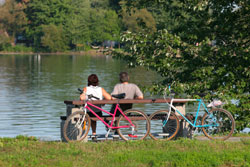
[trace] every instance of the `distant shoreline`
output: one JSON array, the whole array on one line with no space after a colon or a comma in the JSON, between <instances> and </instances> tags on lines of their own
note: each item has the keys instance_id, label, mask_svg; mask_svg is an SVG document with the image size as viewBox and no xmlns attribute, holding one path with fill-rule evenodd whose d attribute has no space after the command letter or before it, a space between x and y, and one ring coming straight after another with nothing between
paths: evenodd
<instances>
[{"instance_id":1,"label":"distant shoreline","mask_svg":"<svg viewBox=\"0 0 250 167\"><path fill-rule=\"evenodd\" d=\"M54 53L47 52L49 53L41 52L8 52L0 51L0 54L3 55L66 55L70 54L75 55L99 55L101 56L106 55L106 54L99 50L90 50L88 51L72 52L52 52Z\"/></svg>"}]
</instances>

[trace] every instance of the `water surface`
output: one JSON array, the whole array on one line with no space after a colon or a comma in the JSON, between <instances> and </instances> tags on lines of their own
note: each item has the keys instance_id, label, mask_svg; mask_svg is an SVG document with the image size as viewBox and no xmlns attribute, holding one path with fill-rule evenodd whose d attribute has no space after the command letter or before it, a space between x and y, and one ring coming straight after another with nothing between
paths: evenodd
<instances>
[{"instance_id":1,"label":"water surface","mask_svg":"<svg viewBox=\"0 0 250 167\"><path fill-rule=\"evenodd\" d=\"M131 82L141 85L148 85L160 78L156 73L148 71L142 68L128 69L125 63L119 60L115 60L108 56L65 55L0 55L0 127L0 137L13 137L20 135L34 136L46 140L60 140L60 116L66 115L66 107L63 100L75 100L79 99L79 95L76 89L86 87L88 75L94 73L98 75L100 82L100 86L104 87L110 94L113 88L118 81L118 74L122 71L129 71ZM135 105L136 108L144 111L150 113L158 109L159 104L152 105L148 104ZM99 122L97 132L100 133L105 133L104 127ZM104 109L110 110L110 105L105 105ZM150 95L146 94L146 98L150 98Z\"/></svg>"}]
</instances>

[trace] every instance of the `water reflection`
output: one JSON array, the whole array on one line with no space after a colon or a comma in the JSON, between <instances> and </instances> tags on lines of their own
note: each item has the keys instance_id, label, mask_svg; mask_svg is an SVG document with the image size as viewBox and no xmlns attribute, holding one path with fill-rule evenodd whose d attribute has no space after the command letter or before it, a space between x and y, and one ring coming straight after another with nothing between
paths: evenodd
<instances>
[{"instance_id":1,"label":"water reflection","mask_svg":"<svg viewBox=\"0 0 250 167\"><path fill-rule=\"evenodd\" d=\"M65 100L69 100L78 99L76 88L85 86L88 75L92 73L96 73L100 80L100 86L104 87L108 92L112 91L113 87L118 81L118 74L122 71L128 71L131 77L131 82L143 85L149 85L156 80L160 78L157 74L146 70L142 68L129 69L124 62L112 59L110 56L96 56L62 55L0 55L0 119L1 127L0 131L1 137L13 137L19 135L35 136L47 140L60 140L60 116L65 114L66 108L63 102ZM162 104L150 105L137 104L135 107L148 113L164 108ZM99 123L97 131L103 134L104 127ZM107 105L103 108L109 110L110 105Z\"/></svg>"}]
</instances>

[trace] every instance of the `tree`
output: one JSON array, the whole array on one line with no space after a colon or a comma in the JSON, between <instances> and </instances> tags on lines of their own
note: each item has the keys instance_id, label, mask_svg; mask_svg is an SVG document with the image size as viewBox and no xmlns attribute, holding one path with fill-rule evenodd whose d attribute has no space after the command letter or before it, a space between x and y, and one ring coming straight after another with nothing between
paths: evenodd
<instances>
[{"instance_id":1,"label":"tree","mask_svg":"<svg viewBox=\"0 0 250 167\"><path fill-rule=\"evenodd\" d=\"M65 25L68 17L71 16L71 11L72 8L70 4L71 0L56 0L44 1L36 0L32 0L28 3L26 11L25 9L25 11L27 15L29 24L28 25L28 29L26 29L26 34L29 39L34 42L34 46L39 49L41 45L41 38L43 34L42 30L43 30L42 26L52 24L56 26ZM54 41L57 42L62 42L60 41ZM66 33L65 30L64 33Z\"/></svg>"},{"instance_id":2,"label":"tree","mask_svg":"<svg viewBox=\"0 0 250 167\"><path fill-rule=\"evenodd\" d=\"M126 8L123 8L122 11L122 20L126 29L132 32L139 32L145 30L149 31L147 32L152 32L156 31L156 26L155 21L150 12L147 11L147 9L139 9L141 10L135 9L131 9L130 13L129 11L128 13Z\"/></svg>"},{"instance_id":3,"label":"tree","mask_svg":"<svg viewBox=\"0 0 250 167\"><path fill-rule=\"evenodd\" d=\"M68 49L68 44L66 39L65 41L65 34L62 26L58 26L51 24L49 25L42 25L42 31L43 35L41 37L41 44L45 49L46 50L50 52L64 51Z\"/></svg>"},{"instance_id":4,"label":"tree","mask_svg":"<svg viewBox=\"0 0 250 167\"><path fill-rule=\"evenodd\" d=\"M90 37L91 35L89 27L91 23L90 22L90 4L89 0L83 0L85 1L79 0L74 0L76 1L72 1L71 6L72 7L71 12L68 16L64 27L66 34L67 39L69 39L71 46L76 47L77 45L81 45L84 46L89 42L91 41Z\"/></svg>"},{"instance_id":5,"label":"tree","mask_svg":"<svg viewBox=\"0 0 250 167\"><path fill-rule=\"evenodd\" d=\"M110 2L109 1L111 0L90 0L91 4L91 7L97 9L98 8L102 9L106 9L106 10L110 9Z\"/></svg>"},{"instance_id":6,"label":"tree","mask_svg":"<svg viewBox=\"0 0 250 167\"><path fill-rule=\"evenodd\" d=\"M167 30L160 30L153 34L135 33L129 33L125 34L121 37L126 45L125 53L118 52L114 53L117 57L124 58L131 66L143 66L154 70L161 74L165 79L161 82L156 84L149 89L156 93L162 92L165 86L174 82L173 88L180 93L186 93L190 95L200 92L205 92L209 93L206 97L207 99L214 98L219 98L227 102L225 108L232 112L236 120L236 127L238 131L249 125L250 119L250 60L249 48L250 44L249 14L249 4L247 0L231 1L218 1L214 0L194 1L183 1L179 0L171 1L138 0L138 1L127 0L127 4L128 8L136 8L134 7L144 8L155 5L159 5L163 6L165 10L170 12L172 19L179 23ZM238 100L237 104L232 104L232 99Z\"/></svg>"},{"instance_id":7,"label":"tree","mask_svg":"<svg viewBox=\"0 0 250 167\"><path fill-rule=\"evenodd\" d=\"M29 19L29 28L27 31L27 35L34 41L34 45L38 48L43 45L41 39L44 34L42 26L43 27L46 25L53 25L57 27L61 27L62 25L62 30L65 35L65 40L69 45L72 50L78 46L83 46L84 49L87 45L93 41L98 41L102 42L105 40L114 40L118 38L120 31L120 21L117 14L113 10L104 9L107 7L108 1L104 1L100 2L91 0L55 0L47 1L31 0L26 11ZM96 5L96 8L91 8L91 3ZM54 41L60 43L63 41Z\"/></svg>"},{"instance_id":8,"label":"tree","mask_svg":"<svg viewBox=\"0 0 250 167\"><path fill-rule=\"evenodd\" d=\"M25 26L27 22L25 13L22 11L26 8L25 3L21 2L18 3L14 0L6 0L4 5L0 7L1 14L0 15L0 33L1 39L5 39L4 41L5 45L7 40L8 42L7 43L9 43L14 46L15 44L15 39L17 34L22 32L24 30L24 26ZM1 46L1 42L0 44Z\"/></svg>"},{"instance_id":9,"label":"tree","mask_svg":"<svg viewBox=\"0 0 250 167\"><path fill-rule=\"evenodd\" d=\"M0 51L5 49L6 47L10 46L10 42L11 44L9 37L7 36L9 35L5 33L7 32L1 31L0 32Z\"/></svg>"},{"instance_id":10,"label":"tree","mask_svg":"<svg viewBox=\"0 0 250 167\"><path fill-rule=\"evenodd\" d=\"M96 41L97 42L102 42L106 40L116 40L119 38L120 30L120 21L117 14L116 15L115 11L110 10L96 9L92 9L90 15L90 19L91 23L90 27L91 33L91 39Z\"/></svg>"}]
</instances>

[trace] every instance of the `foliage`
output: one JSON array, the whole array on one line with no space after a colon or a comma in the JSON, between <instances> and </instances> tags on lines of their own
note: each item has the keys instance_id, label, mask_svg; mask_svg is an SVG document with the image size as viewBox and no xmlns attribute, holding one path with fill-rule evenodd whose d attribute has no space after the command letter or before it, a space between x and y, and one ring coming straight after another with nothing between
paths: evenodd
<instances>
[{"instance_id":1,"label":"foliage","mask_svg":"<svg viewBox=\"0 0 250 167\"><path fill-rule=\"evenodd\" d=\"M27 22L25 14L23 10L26 8L25 3L20 2L18 3L14 0L6 0L4 5L0 6L1 15L0 16L0 38L3 39L3 38L14 46L15 44L15 42L14 41L17 34L22 32L24 30L24 26L25 26ZM1 40L0 43L0 45L5 45L6 43Z\"/></svg>"},{"instance_id":2,"label":"foliage","mask_svg":"<svg viewBox=\"0 0 250 167\"><path fill-rule=\"evenodd\" d=\"M68 0L55 0L47 1L31 0L28 4L27 8L25 12L26 12L29 22L30 29L31 28L35 28L40 26L41 25L45 25L52 24L59 25L65 23L67 16L71 11L70 1Z\"/></svg>"},{"instance_id":3,"label":"foliage","mask_svg":"<svg viewBox=\"0 0 250 167\"><path fill-rule=\"evenodd\" d=\"M77 0L73 1L67 0L59 0L45 1L32 0L28 4L26 11L29 21L29 29L27 29L27 34L33 41L36 47L38 48L43 45L41 39L43 35L42 31L44 26L49 25L62 26L63 32L68 45L71 49L83 50L87 49L89 44L92 42L102 42L106 40L117 40L120 32L120 21L117 14L113 10L107 9L108 1L104 1L100 2L92 0ZM53 43L62 43L65 41L58 41L58 40Z\"/></svg>"},{"instance_id":4,"label":"foliage","mask_svg":"<svg viewBox=\"0 0 250 167\"><path fill-rule=\"evenodd\" d=\"M142 0L136 1L127 0L128 8L138 7L143 8L155 5L162 5L166 11L170 11L173 21L179 22L176 26L166 27L170 30L160 30L153 34L135 33L127 33L122 36L122 41L126 44L125 53L119 52L114 53L117 57L122 58L127 61L132 66L143 66L147 68L155 70L165 78L162 82L156 84L149 89L155 93L162 93L166 85L173 84L173 88L180 93L186 93L190 96L199 92L204 92L209 93L205 98L219 98L226 102L225 108L232 112L236 120L237 126L237 130L242 130L244 127L249 126L250 118L250 105L249 101L250 97L250 70L249 66L250 62L249 48L250 44L249 27L249 6L246 0L236 1L215 1L211 0L199 1L155 1L151 0L147 1ZM240 101L236 104L232 104L232 99Z\"/></svg>"},{"instance_id":5,"label":"foliage","mask_svg":"<svg viewBox=\"0 0 250 167\"><path fill-rule=\"evenodd\" d=\"M28 38L32 41L33 41L36 48L41 48L39 47L43 44L42 43L41 39L44 34L43 33L44 28L42 27L45 25L53 25L57 26L64 25L66 24L67 16L70 15L71 7L69 1L70 0L63 0L65 1L58 0L46 1L32 0L28 3L26 11L25 9L25 11L27 15L28 21L29 19L28 29L26 29L26 33ZM55 43L58 42L64 42L62 41L54 41Z\"/></svg>"},{"instance_id":6,"label":"foliage","mask_svg":"<svg viewBox=\"0 0 250 167\"><path fill-rule=\"evenodd\" d=\"M22 44L16 44L15 46L7 45L4 46L2 50L9 52L24 52L22 53L33 52L34 51L32 47L28 47Z\"/></svg>"},{"instance_id":7,"label":"foliage","mask_svg":"<svg viewBox=\"0 0 250 167\"><path fill-rule=\"evenodd\" d=\"M183 20L187 18L189 19L193 19L192 18L185 10L181 10L183 4L178 2L179 1L173 1L173 3L170 3L171 7L167 7L170 9L165 9L163 4L154 4L151 6L147 7L148 11L150 11L152 14L155 20L157 29L159 30L166 29L173 32L175 29L180 30L180 28L177 28L181 26L181 25L184 26L186 24L182 24ZM173 14L173 12L178 12L178 15ZM182 31L175 31L180 33ZM172 16L175 15L174 17ZM185 31L185 29L183 26L184 29Z\"/></svg>"},{"instance_id":8,"label":"foliage","mask_svg":"<svg viewBox=\"0 0 250 167\"><path fill-rule=\"evenodd\" d=\"M3 50L7 47L11 45L10 38L9 40L8 35L2 32L0 32L0 51Z\"/></svg>"},{"instance_id":9,"label":"foliage","mask_svg":"<svg viewBox=\"0 0 250 167\"><path fill-rule=\"evenodd\" d=\"M43 25L42 28L42 32L43 34L41 38L41 43L44 48L48 51L51 52L64 51L68 49L67 40L65 40L65 32L64 34L62 26L56 26L52 24L48 25Z\"/></svg>"},{"instance_id":10,"label":"foliage","mask_svg":"<svg viewBox=\"0 0 250 167\"><path fill-rule=\"evenodd\" d=\"M235 142L220 142L210 141L188 140L185 139L173 141L157 141L149 140L145 141L123 142L114 142L110 141L97 143L90 142L86 143L72 143L52 142L36 141L34 138L20 137L15 139L5 138L0 138L0 166L82 166L94 166L98 167L107 166L143 166L147 167L154 166L230 166L250 166L250 147L249 142L245 141Z\"/></svg>"},{"instance_id":11,"label":"foliage","mask_svg":"<svg viewBox=\"0 0 250 167\"><path fill-rule=\"evenodd\" d=\"M96 11L97 9L92 9L90 14L90 18L91 26L90 24L91 35L91 39L92 39L96 42L102 42L106 40L115 40L119 39L120 29L120 22L118 18L118 15L114 12L116 11L108 10L98 9L98 12Z\"/></svg>"},{"instance_id":12,"label":"foliage","mask_svg":"<svg viewBox=\"0 0 250 167\"><path fill-rule=\"evenodd\" d=\"M100 0L102 1L98 0L90 0L91 4L91 7L94 8L109 9L110 9L110 2L109 1L111 0Z\"/></svg>"},{"instance_id":13,"label":"foliage","mask_svg":"<svg viewBox=\"0 0 250 167\"><path fill-rule=\"evenodd\" d=\"M91 30L89 29L90 23L90 4L89 0L83 0L85 1L79 0L74 0L76 1L72 1L70 5L71 7L71 11L69 15L67 17L66 22L64 27L66 36L66 40L67 38L70 42L70 45L81 50L85 50L86 48L86 43L91 41L90 40ZM79 49L79 45L82 46L84 46Z\"/></svg>"},{"instance_id":14,"label":"foliage","mask_svg":"<svg viewBox=\"0 0 250 167\"><path fill-rule=\"evenodd\" d=\"M129 13L128 13L126 8L123 8L122 11L122 18L124 25L126 29L132 32L140 32L144 30L145 29L149 32L155 32L156 30L156 28L155 21L150 12L147 11L147 9L131 9Z\"/></svg>"}]
</instances>

